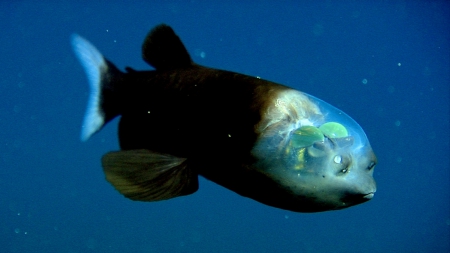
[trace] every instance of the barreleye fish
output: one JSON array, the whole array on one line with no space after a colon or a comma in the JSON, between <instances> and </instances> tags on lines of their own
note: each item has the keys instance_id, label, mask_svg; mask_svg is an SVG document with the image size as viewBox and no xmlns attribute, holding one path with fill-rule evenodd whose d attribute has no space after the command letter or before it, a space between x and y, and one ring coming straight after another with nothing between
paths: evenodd
<instances>
[{"instance_id":1,"label":"barreleye fish","mask_svg":"<svg viewBox=\"0 0 450 253\"><path fill-rule=\"evenodd\" d=\"M372 198L376 190L373 172L377 159L362 128L351 118L340 110L315 97L283 85L243 74L205 67L194 63L180 39L168 25L161 24L150 31L143 43L142 54L144 60L156 70L139 71L129 67L122 71L109 61L87 40L75 34L71 38L73 48L87 75L90 87L90 92L87 109L82 127L81 139L85 141L115 117L121 116L118 128L120 150L105 154L102 159L102 166L107 180L122 194L129 199L141 201L158 201L191 194L199 189L198 179L199 175L239 194L270 206L297 212L315 212L342 209L368 201Z\"/></svg>"}]
</instances>

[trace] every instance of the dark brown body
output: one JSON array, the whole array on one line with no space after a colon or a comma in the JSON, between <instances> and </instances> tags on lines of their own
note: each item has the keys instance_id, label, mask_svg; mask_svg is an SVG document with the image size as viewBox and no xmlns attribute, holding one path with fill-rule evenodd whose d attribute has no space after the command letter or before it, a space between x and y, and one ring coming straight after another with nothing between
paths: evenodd
<instances>
[{"instance_id":1,"label":"dark brown body","mask_svg":"<svg viewBox=\"0 0 450 253\"><path fill-rule=\"evenodd\" d=\"M249 166L255 162L251 152L259 135L258 124L265 115L267 104L272 103L279 92L290 88L260 79L231 72L212 69L194 65L188 68L169 71L132 72L124 76L127 83L135 84L125 93L129 94L119 127L119 137L121 148L126 150L145 149L187 158L187 164L202 176L242 195L252 198L269 205L282 208L305 210L305 206L294 207L296 202L289 193L285 199L279 193L285 190L270 178Z\"/></svg>"}]
</instances>

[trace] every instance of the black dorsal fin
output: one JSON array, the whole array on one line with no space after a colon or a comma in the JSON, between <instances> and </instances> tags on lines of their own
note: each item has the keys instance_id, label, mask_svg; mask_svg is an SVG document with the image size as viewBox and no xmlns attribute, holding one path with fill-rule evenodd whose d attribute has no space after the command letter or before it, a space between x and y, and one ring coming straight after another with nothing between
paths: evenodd
<instances>
[{"instance_id":1,"label":"black dorsal fin","mask_svg":"<svg viewBox=\"0 0 450 253\"><path fill-rule=\"evenodd\" d=\"M142 48L142 55L145 62L146 62L158 70L165 70L179 68L189 66L193 63L190 56L180 39L174 32L172 28L164 24L161 24L152 29L144 41Z\"/></svg>"}]
</instances>

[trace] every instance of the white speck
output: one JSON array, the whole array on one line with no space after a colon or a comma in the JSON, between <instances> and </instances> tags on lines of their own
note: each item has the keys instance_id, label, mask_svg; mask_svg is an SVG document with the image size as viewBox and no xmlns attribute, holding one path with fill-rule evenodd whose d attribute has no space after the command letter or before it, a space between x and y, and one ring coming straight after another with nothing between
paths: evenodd
<instances>
[{"instance_id":1,"label":"white speck","mask_svg":"<svg viewBox=\"0 0 450 253\"><path fill-rule=\"evenodd\" d=\"M109 32L108 28L107 30L106 28L106 32Z\"/></svg>"},{"instance_id":2,"label":"white speck","mask_svg":"<svg viewBox=\"0 0 450 253\"><path fill-rule=\"evenodd\" d=\"M396 64L400 67L401 65L401 63Z\"/></svg>"},{"instance_id":3,"label":"white speck","mask_svg":"<svg viewBox=\"0 0 450 253\"><path fill-rule=\"evenodd\" d=\"M284 219L289 219L289 216L287 215L283 216L286 218Z\"/></svg>"},{"instance_id":4,"label":"white speck","mask_svg":"<svg viewBox=\"0 0 450 253\"><path fill-rule=\"evenodd\" d=\"M206 57L206 53L200 49L196 49L194 52L195 55L199 57L204 59Z\"/></svg>"},{"instance_id":5,"label":"white speck","mask_svg":"<svg viewBox=\"0 0 450 253\"><path fill-rule=\"evenodd\" d=\"M401 124L401 121L400 120L396 120L398 121L395 121L395 124L398 128Z\"/></svg>"},{"instance_id":6,"label":"white speck","mask_svg":"<svg viewBox=\"0 0 450 253\"><path fill-rule=\"evenodd\" d=\"M362 82L363 84L367 84L368 82L368 80L367 79L363 79Z\"/></svg>"},{"instance_id":7,"label":"white speck","mask_svg":"<svg viewBox=\"0 0 450 253\"><path fill-rule=\"evenodd\" d=\"M114 40L114 44L115 43L118 41Z\"/></svg>"},{"instance_id":8,"label":"white speck","mask_svg":"<svg viewBox=\"0 0 450 253\"><path fill-rule=\"evenodd\" d=\"M150 114L150 111L146 112L149 114Z\"/></svg>"},{"instance_id":9,"label":"white speck","mask_svg":"<svg viewBox=\"0 0 450 253\"><path fill-rule=\"evenodd\" d=\"M340 164L342 160L341 156L340 155L336 155L334 158L334 162L337 164Z\"/></svg>"},{"instance_id":10,"label":"white speck","mask_svg":"<svg viewBox=\"0 0 450 253\"><path fill-rule=\"evenodd\" d=\"M15 228L17 229L14 229L14 231L16 234L20 233L20 229L19 228Z\"/></svg>"},{"instance_id":11,"label":"white speck","mask_svg":"<svg viewBox=\"0 0 450 253\"><path fill-rule=\"evenodd\" d=\"M228 134L228 137L231 137L231 134Z\"/></svg>"}]
</instances>

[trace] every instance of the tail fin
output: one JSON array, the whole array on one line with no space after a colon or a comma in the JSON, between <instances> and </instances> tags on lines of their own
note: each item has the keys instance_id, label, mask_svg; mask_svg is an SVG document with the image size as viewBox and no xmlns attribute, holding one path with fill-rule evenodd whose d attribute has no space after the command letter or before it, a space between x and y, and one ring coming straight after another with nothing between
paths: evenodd
<instances>
[{"instance_id":1,"label":"tail fin","mask_svg":"<svg viewBox=\"0 0 450 253\"><path fill-rule=\"evenodd\" d=\"M85 71L89 81L90 91L88 103L82 127L81 138L82 142L88 140L93 134L97 132L109 121L119 114L117 98L120 92L117 91L119 82L121 82L123 73L118 70L113 64L106 60L98 50L88 41L77 34L73 34L71 40L74 51Z\"/></svg>"}]
</instances>

